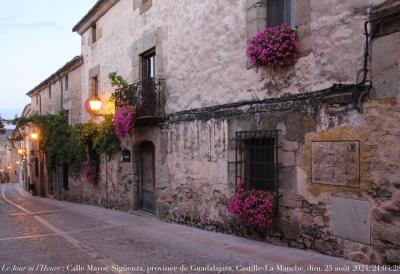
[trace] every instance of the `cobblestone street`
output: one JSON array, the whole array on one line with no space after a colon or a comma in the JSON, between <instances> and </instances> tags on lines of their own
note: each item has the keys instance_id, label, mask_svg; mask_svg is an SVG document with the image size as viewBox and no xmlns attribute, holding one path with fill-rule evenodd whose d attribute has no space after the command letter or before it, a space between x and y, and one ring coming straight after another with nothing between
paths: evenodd
<instances>
[{"instance_id":1,"label":"cobblestone street","mask_svg":"<svg viewBox=\"0 0 400 274\"><path fill-rule=\"evenodd\" d=\"M219 273L252 273L266 273L265 265L275 268L272 273L298 273L302 266L309 273L325 272L329 267L346 266L351 270L356 264L343 259L326 256L311 252L275 246L242 238L205 231L190 227L161 222L150 215L139 211L131 214L84 205L70 203L30 196L15 184L2 184L1 188L0 211L0 272L11 273L145 273ZM162 269L149 267L167 267ZM318 271L320 266L322 271Z\"/></svg>"}]
</instances>

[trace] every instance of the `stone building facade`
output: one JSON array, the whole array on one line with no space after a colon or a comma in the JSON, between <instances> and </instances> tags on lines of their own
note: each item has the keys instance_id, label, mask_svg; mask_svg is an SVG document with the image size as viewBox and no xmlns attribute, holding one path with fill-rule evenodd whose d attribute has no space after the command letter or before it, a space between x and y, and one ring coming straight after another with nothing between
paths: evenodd
<instances>
[{"instance_id":1,"label":"stone building facade","mask_svg":"<svg viewBox=\"0 0 400 274\"><path fill-rule=\"evenodd\" d=\"M19 160L21 164L20 168L20 172L21 171L19 180L21 184L21 185L25 190L29 191L31 186L31 180L32 170L30 164L31 160L29 151L33 150L32 149L32 141L29 136L25 136L25 138L21 141L17 147L18 151ZM31 114L31 104L27 104L24 108L21 114L21 117L29 117Z\"/></svg>"},{"instance_id":2,"label":"stone building facade","mask_svg":"<svg viewBox=\"0 0 400 274\"><path fill-rule=\"evenodd\" d=\"M0 182L4 183L5 182L17 182L19 167L18 159L18 155L16 149L9 144L8 139L10 137L12 130L10 129L6 129L6 133L0 137Z\"/></svg>"},{"instance_id":3,"label":"stone building facade","mask_svg":"<svg viewBox=\"0 0 400 274\"><path fill-rule=\"evenodd\" d=\"M34 113L43 114L53 114L63 110L67 111L70 124L81 123L81 117L82 106L81 97L81 75L82 57L76 56L53 74L27 93L31 100L29 115ZM68 169L60 169L53 172L48 171L46 167L46 160L39 147L39 142L31 140L29 134L27 139L26 137L25 144L21 147L26 147L25 156L27 160L26 165L26 170L30 173L29 180L30 184L34 185L34 191L37 195L44 196L51 196L60 197L67 186Z\"/></svg>"},{"instance_id":4,"label":"stone building facade","mask_svg":"<svg viewBox=\"0 0 400 274\"><path fill-rule=\"evenodd\" d=\"M82 102L93 95L99 95L105 103L114 90L108 78L109 72L118 72L132 85L123 92L144 92L149 82L157 86L157 105L142 105L144 110L154 107L152 115L139 115L131 136L123 140L121 152L109 157L102 156L100 180L96 186L85 182L84 176L71 178L68 191L61 192L64 199L124 210L146 210L167 221L196 226L205 229L235 234L287 246L309 249L366 263L377 264L400 262L400 225L399 108L399 1L369 0L338 1L285 0L284 21L296 29L300 45L299 58L294 66L282 69L253 68L250 64L245 53L248 39L271 24L273 15L269 11L275 0L165 1L159 0L99 0L73 29L82 36ZM265 187L273 192L275 213L274 227L263 232L245 226L228 212L227 203L234 194L238 180L260 181L256 175L264 178ZM256 167L257 158L270 166L263 171ZM102 114L113 111L113 105L104 104ZM95 118L82 111L82 122ZM262 156L250 156L259 147Z\"/></svg>"}]
</instances>

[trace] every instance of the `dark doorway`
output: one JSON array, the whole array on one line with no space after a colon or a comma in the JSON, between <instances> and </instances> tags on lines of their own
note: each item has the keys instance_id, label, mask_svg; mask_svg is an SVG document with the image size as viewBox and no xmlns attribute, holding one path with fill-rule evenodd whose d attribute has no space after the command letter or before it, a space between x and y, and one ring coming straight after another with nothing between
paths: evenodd
<instances>
[{"instance_id":1,"label":"dark doorway","mask_svg":"<svg viewBox=\"0 0 400 274\"><path fill-rule=\"evenodd\" d=\"M53 179L54 174L53 170L49 170L48 173L48 195L53 195Z\"/></svg>"},{"instance_id":2,"label":"dark doorway","mask_svg":"<svg viewBox=\"0 0 400 274\"><path fill-rule=\"evenodd\" d=\"M69 166L66 164L64 164L62 170L62 175L63 189L67 191L69 190Z\"/></svg>"},{"instance_id":3,"label":"dark doorway","mask_svg":"<svg viewBox=\"0 0 400 274\"><path fill-rule=\"evenodd\" d=\"M155 200L155 158L154 160L155 150L154 145L150 142L144 142L140 147L140 174L141 204L141 208L146 211L153 213L155 213L156 209Z\"/></svg>"},{"instance_id":4,"label":"dark doorway","mask_svg":"<svg viewBox=\"0 0 400 274\"><path fill-rule=\"evenodd\" d=\"M40 196L45 197L47 196L45 182L45 181L44 163L41 161L40 161L39 166L39 178L40 192Z\"/></svg>"}]
</instances>

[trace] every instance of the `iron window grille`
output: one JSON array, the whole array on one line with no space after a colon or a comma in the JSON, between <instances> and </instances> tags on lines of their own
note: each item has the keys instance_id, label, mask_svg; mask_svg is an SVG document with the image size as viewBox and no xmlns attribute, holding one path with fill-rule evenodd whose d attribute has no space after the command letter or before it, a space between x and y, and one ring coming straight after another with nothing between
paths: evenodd
<instances>
[{"instance_id":1,"label":"iron window grille","mask_svg":"<svg viewBox=\"0 0 400 274\"><path fill-rule=\"evenodd\" d=\"M279 166L278 161L278 130L264 130L260 131L244 131L236 132L236 152L235 156L236 170L235 174L236 180L236 184L242 182L248 185L252 188L269 192L275 195L276 201L278 198L278 170Z\"/></svg>"}]
</instances>

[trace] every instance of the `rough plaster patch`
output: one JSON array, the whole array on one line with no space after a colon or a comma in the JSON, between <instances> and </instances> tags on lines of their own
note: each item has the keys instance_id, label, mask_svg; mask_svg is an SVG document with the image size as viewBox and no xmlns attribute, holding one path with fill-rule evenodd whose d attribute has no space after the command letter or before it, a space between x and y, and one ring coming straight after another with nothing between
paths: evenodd
<instances>
[{"instance_id":1,"label":"rough plaster patch","mask_svg":"<svg viewBox=\"0 0 400 274\"><path fill-rule=\"evenodd\" d=\"M360 177L359 178L360 170L360 146L359 141L336 141L324 142L316 141L312 143L312 183L344 186L359 187Z\"/></svg>"}]
</instances>

